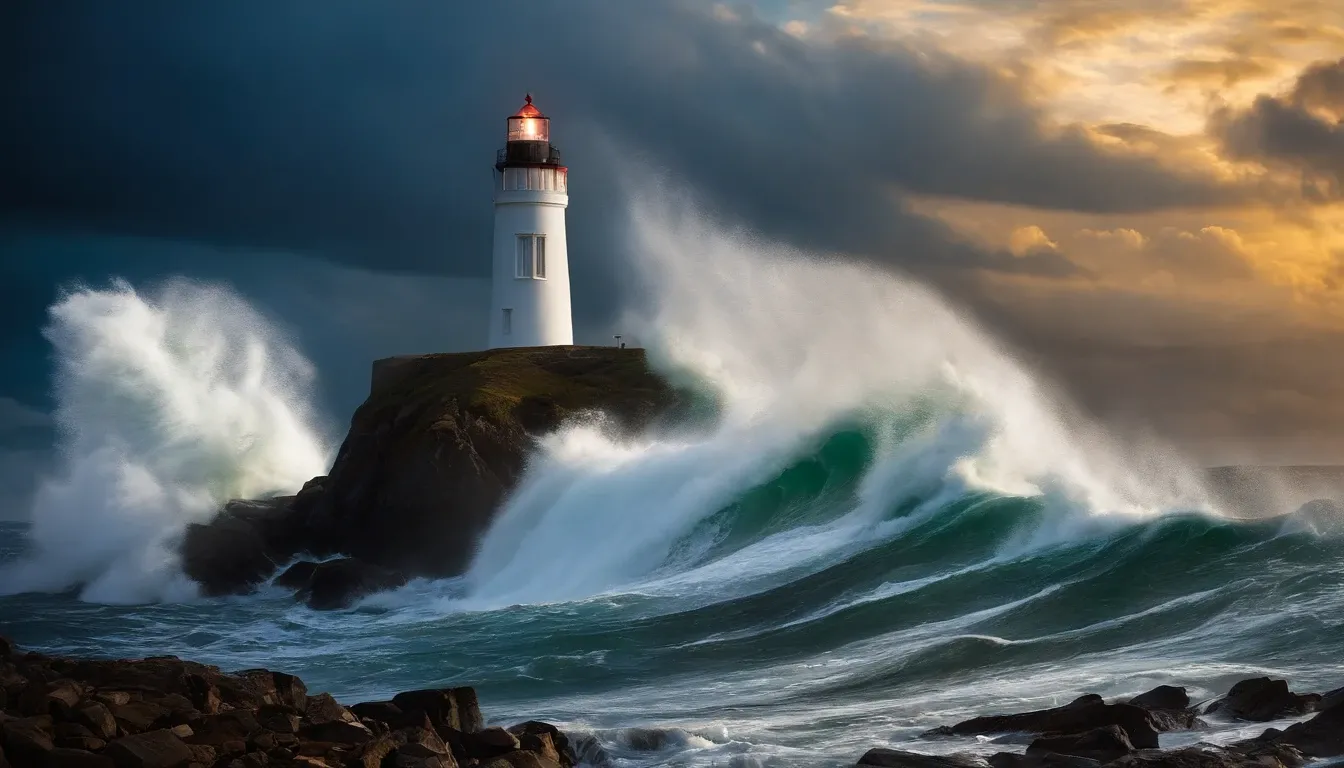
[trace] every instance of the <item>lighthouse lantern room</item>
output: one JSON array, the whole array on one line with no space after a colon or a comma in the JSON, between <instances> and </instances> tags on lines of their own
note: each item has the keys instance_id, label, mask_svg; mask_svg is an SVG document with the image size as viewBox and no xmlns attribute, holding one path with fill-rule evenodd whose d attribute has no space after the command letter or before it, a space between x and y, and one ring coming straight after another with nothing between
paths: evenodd
<instances>
[{"instance_id":1,"label":"lighthouse lantern room","mask_svg":"<svg viewBox=\"0 0 1344 768\"><path fill-rule=\"evenodd\" d=\"M557 148L550 144L549 120L533 103L529 94L523 107L507 119L506 146L496 154L494 191L495 223L493 239L492 294L489 348L569 345L573 343L565 216L568 201L567 172Z\"/></svg>"}]
</instances>

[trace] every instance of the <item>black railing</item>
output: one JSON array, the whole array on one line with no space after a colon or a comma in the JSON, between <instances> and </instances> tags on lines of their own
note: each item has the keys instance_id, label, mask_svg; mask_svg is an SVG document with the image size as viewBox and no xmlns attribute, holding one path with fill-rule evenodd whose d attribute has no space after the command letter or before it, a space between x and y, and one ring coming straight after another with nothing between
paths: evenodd
<instances>
[{"instance_id":1,"label":"black railing","mask_svg":"<svg viewBox=\"0 0 1344 768\"><path fill-rule=\"evenodd\" d=\"M503 167L507 165L562 165L561 152L555 147L546 142L509 142L506 147L497 151L497 167Z\"/></svg>"}]
</instances>

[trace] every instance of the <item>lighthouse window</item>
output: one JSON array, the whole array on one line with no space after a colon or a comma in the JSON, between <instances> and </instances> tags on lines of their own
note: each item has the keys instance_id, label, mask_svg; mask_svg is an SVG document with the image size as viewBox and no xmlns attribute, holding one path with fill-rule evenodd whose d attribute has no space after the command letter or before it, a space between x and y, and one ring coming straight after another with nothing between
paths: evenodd
<instances>
[{"instance_id":1,"label":"lighthouse window","mask_svg":"<svg viewBox=\"0 0 1344 768\"><path fill-rule=\"evenodd\" d=\"M516 277L521 278L546 279L545 251L545 235L533 234L518 234L516 246Z\"/></svg>"},{"instance_id":2,"label":"lighthouse window","mask_svg":"<svg viewBox=\"0 0 1344 768\"><path fill-rule=\"evenodd\" d=\"M502 331L503 335L511 335L512 327L512 308L504 308L502 311Z\"/></svg>"},{"instance_id":3,"label":"lighthouse window","mask_svg":"<svg viewBox=\"0 0 1344 768\"><path fill-rule=\"evenodd\" d=\"M535 278L539 280L546 280L546 234L519 234L517 238L517 249L513 274L518 277Z\"/></svg>"}]
</instances>

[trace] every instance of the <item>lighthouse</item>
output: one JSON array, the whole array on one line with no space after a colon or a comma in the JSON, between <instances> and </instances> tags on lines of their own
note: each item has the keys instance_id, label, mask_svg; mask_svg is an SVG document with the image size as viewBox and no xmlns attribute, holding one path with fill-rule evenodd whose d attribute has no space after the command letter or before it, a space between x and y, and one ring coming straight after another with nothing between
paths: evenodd
<instances>
[{"instance_id":1,"label":"lighthouse","mask_svg":"<svg viewBox=\"0 0 1344 768\"><path fill-rule=\"evenodd\" d=\"M522 108L507 119L506 145L497 152L494 177L494 218L491 311L489 337L489 348L571 345L573 341L565 216L568 201L567 172L557 148L550 143L549 120L533 103L529 93Z\"/></svg>"}]
</instances>

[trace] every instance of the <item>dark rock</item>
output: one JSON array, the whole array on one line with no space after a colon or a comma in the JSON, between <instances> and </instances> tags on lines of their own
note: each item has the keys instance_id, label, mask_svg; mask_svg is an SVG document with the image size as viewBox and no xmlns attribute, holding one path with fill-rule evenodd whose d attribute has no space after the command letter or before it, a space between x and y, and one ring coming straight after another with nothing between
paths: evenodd
<instances>
[{"instance_id":1,"label":"dark rock","mask_svg":"<svg viewBox=\"0 0 1344 768\"><path fill-rule=\"evenodd\" d=\"M594 766L600 766L609 762L609 758L596 739L589 737L581 744L573 743L568 736L553 725L540 721L533 720L519 723L509 728L509 732L518 737L522 749L535 752L550 757L545 745L547 741L556 753L552 758L567 768L581 762Z\"/></svg>"},{"instance_id":2,"label":"dark rock","mask_svg":"<svg viewBox=\"0 0 1344 768\"><path fill-rule=\"evenodd\" d=\"M117 736L117 723L111 711L102 703L95 700L90 700L82 703L73 709L69 716L71 721L87 727L90 735L106 740Z\"/></svg>"},{"instance_id":3,"label":"dark rock","mask_svg":"<svg viewBox=\"0 0 1344 768\"><path fill-rule=\"evenodd\" d=\"M217 750L212 746L200 744L188 744L187 746L191 756L190 762L196 764L204 766L210 766L214 764L218 756Z\"/></svg>"},{"instance_id":4,"label":"dark rock","mask_svg":"<svg viewBox=\"0 0 1344 768\"><path fill-rule=\"evenodd\" d=\"M1162 724L1155 721L1151 712L1129 704L1107 704L1081 700L1072 704L1050 709L1010 715L996 715L976 718L936 730L931 735L956 735L961 736L1016 732L1069 734L1082 732L1111 725L1118 725L1123 729L1134 746L1141 749L1157 748L1158 744L1157 734Z\"/></svg>"},{"instance_id":5,"label":"dark rock","mask_svg":"<svg viewBox=\"0 0 1344 768\"><path fill-rule=\"evenodd\" d=\"M370 729L362 723L339 720L335 720L301 726L299 733L301 738L314 741L329 742L340 744L361 744L373 740L374 735Z\"/></svg>"},{"instance_id":6,"label":"dark rock","mask_svg":"<svg viewBox=\"0 0 1344 768\"><path fill-rule=\"evenodd\" d=\"M218 686L208 677L197 674L188 674L183 677L186 690L186 695L196 710L205 714L217 714L221 709L221 695Z\"/></svg>"},{"instance_id":7,"label":"dark rock","mask_svg":"<svg viewBox=\"0 0 1344 768\"><path fill-rule=\"evenodd\" d=\"M419 712L419 718L414 714L408 716L403 710L391 701L381 701L379 702L363 702L352 705L349 709L357 717L361 719L369 719L386 723L395 728L419 724L419 720L424 714Z\"/></svg>"},{"instance_id":8,"label":"dark rock","mask_svg":"<svg viewBox=\"0 0 1344 768\"><path fill-rule=\"evenodd\" d=\"M266 500L229 502L210 523L188 525L181 550L183 569L188 576L200 584L203 592L208 595L243 594L251 592L298 552L304 541L304 516L290 508L293 496Z\"/></svg>"},{"instance_id":9,"label":"dark rock","mask_svg":"<svg viewBox=\"0 0 1344 768\"><path fill-rule=\"evenodd\" d=\"M330 694L322 693L315 696L308 697L304 709L304 720L311 724L322 724L330 722L355 722L357 717L333 698Z\"/></svg>"},{"instance_id":10,"label":"dark rock","mask_svg":"<svg viewBox=\"0 0 1344 768\"><path fill-rule=\"evenodd\" d=\"M44 764L46 754L55 748L51 734L51 722L49 717L40 716L7 721L0 730L7 757L17 766L40 766Z\"/></svg>"},{"instance_id":11,"label":"dark rock","mask_svg":"<svg viewBox=\"0 0 1344 768\"><path fill-rule=\"evenodd\" d=\"M46 768L117 768L116 764L111 757L82 749L57 747L48 753L45 764Z\"/></svg>"},{"instance_id":12,"label":"dark rock","mask_svg":"<svg viewBox=\"0 0 1344 768\"><path fill-rule=\"evenodd\" d=\"M1151 710L1187 710L1191 704L1186 688L1176 686L1162 685L1130 700L1129 704Z\"/></svg>"},{"instance_id":13,"label":"dark rock","mask_svg":"<svg viewBox=\"0 0 1344 768\"><path fill-rule=\"evenodd\" d=\"M58 748L62 748L80 750L95 752L101 751L107 744L106 740L91 736L62 736L58 735L54 740L54 745Z\"/></svg>"},{"instance_id":14,"label":"dark rock","mask_svg":"<svg viewBox=\"0 0 1344 768\"><path fill-rule=\"evenodd\" d=\"M1052 753L1039 753L1028 755L1015 753L999 752L988 758L989 765L993 768L1096 768L1102 764L1098 760L1082 757Z\"/></svg>"},{"instance_id":15,"label":"dark rock","mask_svg":"<svg viewBox=\"0 0 1344 768\"><path fill-rule=\"evenodd\" d=\"M371 395L354 414L348 435L309 513L309 525L327 531L337 550L365 561L416 576L452 576L463 572L502 499L520 476L536 435L553 429L570 414L599 408L629 427L641 427L676 403L676 394L647 367L643 351L600 348L547 347L426 356L377 361Z\"/></svg>"},{"instance_id":16,"label":"dark rock","mask_svg":"<svg viewBox=\"0 0 1344 768\"><path fill-rule=\"evenodd\" d=\"M151 730L159 720L167 715L168 711L156 704L144 701L134 701L111 709L111 713L119 726L128 734L135 734Z\"/></svg>"},{"instance_id":17,"label":"dark rock","mask_svg":"<svg viewBox=\"0 0 1344 768\"><path fill-rule=\"evenodd\" d=\"M1052 753L1082 757L1104 762L1108 762L1134 751L1134 747L1123 728L1117 725L1111 725L1075 734L1048 735L1038 738L1027 747L1028 755Z\"/></svg>"},{"instance_id":18,"label":"dark rock","mask_svg":"<svg viewBox=\"0 0 1344 768\"><path fill-rule=\"evenodd\" d=\"M983 760L967 755L945 755L935 756L884 748L874 748L865 753L856 764L860 767L873 766L880 768L983 768L985 764Z\"/></svg>"},{"instance_id":19,"label":"dark rock","mask_svg":"<svg viewBox=\"0 0 1344 768\"><path fill-rule=\"evenodd\" d=\"M518 737L503 728L493 727L470 733L464 733L462 741L468 758L488 759L519 750L521 745Z\"/></svg>"},{"instance_id":20,"label":"dark rock","mask_svg":"<svg viewBox=\"0 0 1344 768\"><path fill-rule=\"evenodd\" d=\"M293 734L298 731L300 724L300 717L293 713L291 708L278 705L264 705L257 711L257 719L261 727L273 732Z\"/></svg>"},{"instance_id":21,"label":"dark rock","mask_svg":"<svg viewBox=\"0 0 1344 768\"><path fill-rule=\"evenodd\" d=\"M1252 753L1231 749L1198 746L1172 750L1139 750L1108 764L1113 768L1297 768L1303 764L1300 755L1290 750L1271 748Z\"/></svg>"},{"instance_id":22,"label":"dark rock","mask_svg":"<svg viewBox=\"0 0 1344 768\"><path fill-rule=\"evenodd\" d=\"M1261 722L1304 714L1313 710L1321 699L1319 694L1298 695L1291 692L1286 681L1261 677L1238 682L1225 697L1210 705L1207 712L1221 714L1238 719Z\"/></svg>"},{"instance_id":23,"label":"dark rock","mask_svg":"<svg viewBox=\"0 0 1344 768\"><path fill-rule=\"evenodd\" d=\"M391 740L395 744L399 754L423 757L434 755L451 755L451 749L443 739L431 728L421 727L403 728L389 735Z\"/></svg>"},{"instance_id":24,"label":"dark rock","mask_svg":"<svg viewBox=\"0 0 1344 768\"><path fill-rule=\"evenodd\" d=\"M1293 725L1282 731L1270 735L1274 729L1270 729L1261 738L1268 736L1270 741L1294 747L1307 755L1320 758L1344 755L1344 700L1333 699L1334 703L1310 719ZM1333 700L1327 696L1326 701Z\"/></svg>"},{"instance_id":25,"label":"dark rock","mask_svg":"<svg viewBox=\"0 0 1344 768\"><path fill-rule=\"evenodd\" d=\"M157 730L124 737L109 744L104 753L113 760L118 768L179 768L188 764L192 757L192 752L184 742L168 730Z\"/></svg>"},{"instance_id":26,"label":"dark rock","mask_svg":"<svg viewBox=\"0 0 1344 768\"><path fill-rule=\"evenodd\" d=\"M557 764L531 752L515 751L481 763L482 768L559 768Z\"/></svg>"},{"instance_id":27,"label":"dark rock","mask_svg":"<svg viewBox=\"0 0 1344 768\"><path fill-rule=\"evenodd\" d=\"M466 733L478 731L484 727L475 690L469 687L418 690L399 693L393 699L393 703L406 713L421 712L428 716L435 727L442 726Z\"/></svg>"},{"instance_id":28,"label":"dark rock","mask_svg":"<svg viewBox=\"0 0 1344 768\"><path fill-rule=\"evenodd\" d=\"M204 716L193 726L193 735L187 740L193 744L202 744L217 747L223 747L231 742L245 742L250 735L259 731L261 727L255 716L250 711L238 709L221 712L217 714ZM232 753L227 749L223 749L227 753Z\"/></svg>"},{"instance_id":29,"label":"dark rock","mask_svg":"<svg viewBox=\"0 0 1344 768\"><path fill-rule=\"evenodd\" d=\"M7 660L16 654L16 646L11 640L4 636L0 636L0 660Z\"/></svg>"},{"instance_id":30,"label":"dark rock","mask_svg":"<svg viewBox=\"0 0 1344 768\"><path fill-rule=\"evenodd\" d=\"M362 597L402 586L409 580L403 574L353 558L344 558L320 563L314 569L306 586L295 595L306 603L315 610L335 610L349 607Z\"/></svg>"},{"instance_id":31,"label":"dark rock","mask_svg":"<svg viewBox=\"0 0 1344 768\"><path fill-rule=\"evenodd\" d=\"M296 590L304 589L308 584L313 573L319 564L311 561L299 561L292 565L274 579L273 584L278 587Z\"/></svg>"}]
</instances>

